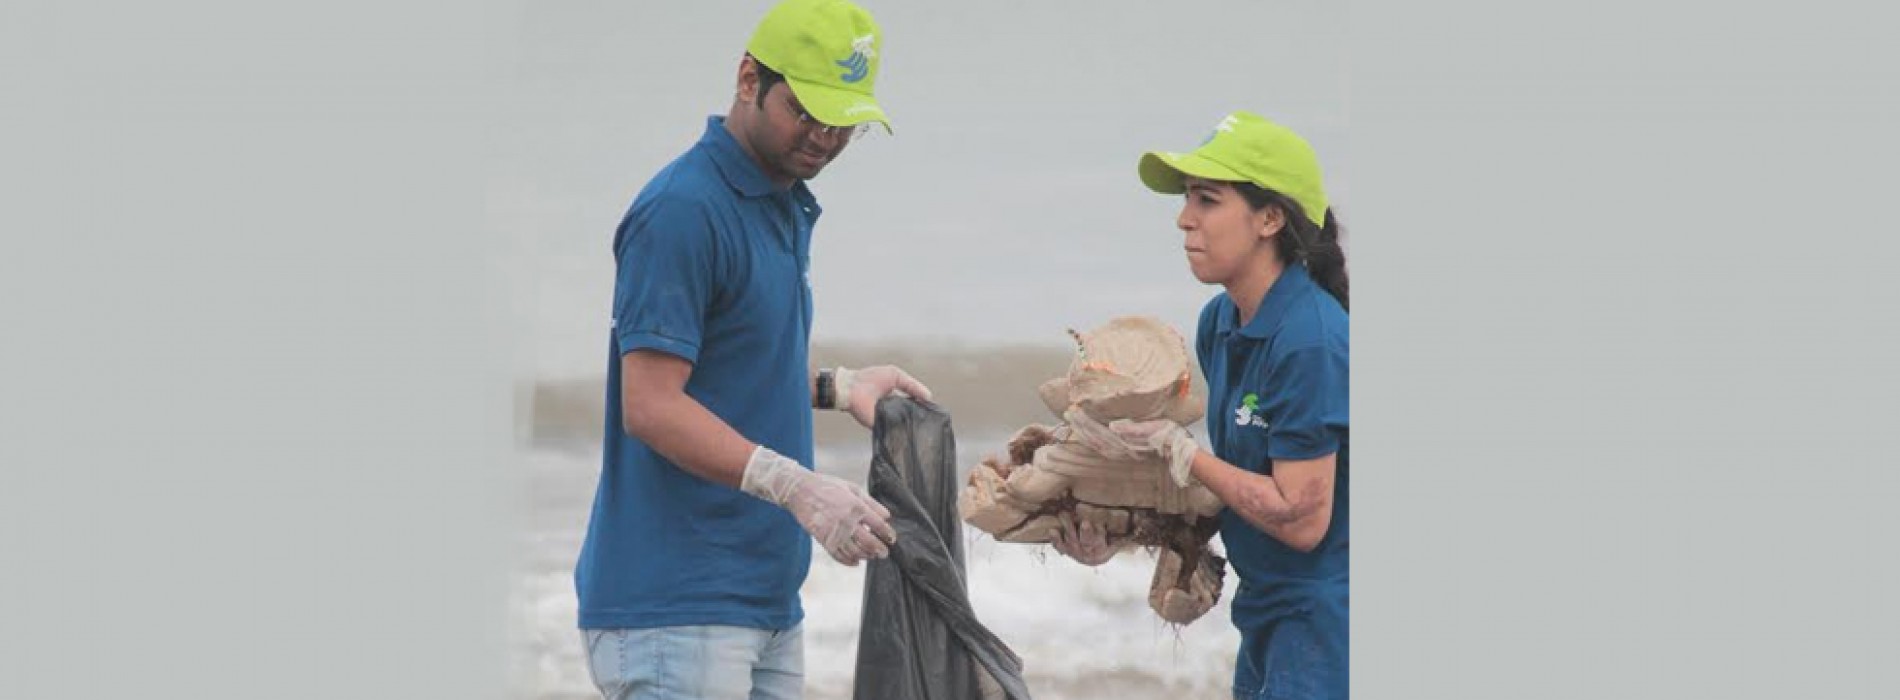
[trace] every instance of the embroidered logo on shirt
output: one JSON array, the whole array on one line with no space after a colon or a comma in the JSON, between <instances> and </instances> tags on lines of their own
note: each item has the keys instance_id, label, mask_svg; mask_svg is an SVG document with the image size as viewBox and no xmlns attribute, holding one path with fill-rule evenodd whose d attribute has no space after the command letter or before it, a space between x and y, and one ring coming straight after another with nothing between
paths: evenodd
<instances>
[{"instance_id":1,"label":"embroidered logo on shirt","mask_svg":"<svg viewBox=\"0 0 1900 700\"><path fill-rule=\"evenodd\" d=\"M1242 426L1252 426L1264 429L1268 428L1268 424L1264 418L1258 414L1258 395L1249 393L1243 396L1242 405L1235 410L1236 424Z\"/></svg>"}]
</instances>

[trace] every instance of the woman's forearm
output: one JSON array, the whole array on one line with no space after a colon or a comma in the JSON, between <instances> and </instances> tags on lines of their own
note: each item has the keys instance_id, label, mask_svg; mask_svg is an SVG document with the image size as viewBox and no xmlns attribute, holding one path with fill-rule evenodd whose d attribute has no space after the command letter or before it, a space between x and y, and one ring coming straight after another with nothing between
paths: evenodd
<instances>
[{"instance_id":1,"label":"woman's forearm","mask_svg":"<svg viewBox=\"0 0 1900 700\"><path fill-rule=\"evenodd\" d=\"M1324 536L1330 523L1331 509L1331 480L1318 478L1304 479L1304 485L1293 493L1286 492L1281 481L1269 476L1243 470L1202 449L1197 451L1190 468L1195 478L1250 524L1289 546L1302 551L1311 551Z\"/></svg>"}]
</instances>

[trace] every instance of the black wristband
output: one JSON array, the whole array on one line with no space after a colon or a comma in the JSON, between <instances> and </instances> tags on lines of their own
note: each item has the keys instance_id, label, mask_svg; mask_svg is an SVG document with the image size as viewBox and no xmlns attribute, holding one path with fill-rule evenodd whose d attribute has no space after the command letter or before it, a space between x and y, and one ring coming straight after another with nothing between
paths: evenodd
<instances>
[{"instance_id":1,"label":"black wristband","mask_svg":"<svg viewBox=\"0 0 1900 700\"><path fill-rule=\"evenodd\" d=\"M835 384L834 373L832 369L820 369L817 373L815 385L814 400L814 407L823 410L832 410L836 408Z\"/></svg>"}]
</instances>

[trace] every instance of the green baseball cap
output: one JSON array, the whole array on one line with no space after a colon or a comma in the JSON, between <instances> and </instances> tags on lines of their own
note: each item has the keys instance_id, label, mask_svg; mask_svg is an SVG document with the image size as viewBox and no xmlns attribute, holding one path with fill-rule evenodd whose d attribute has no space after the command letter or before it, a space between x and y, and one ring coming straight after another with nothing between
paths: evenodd
<instances>
[{"instance_id":1,"label":"green baseball cap","mask_svg":"<svg viewBox=\"0 0 1900 700\"><path fill-rule=\"evenodd\" d=\"M1307 141L1287 128L1250 112L1236 111L1223 118L1209 137L1196 149L1187 153L1153 151L1143 154L1139 164L1139 174L1144 184L1157 193L1178 194L1185 192L1184 177L1191 176L1227 182L1248 182L1285 195L1296 201L1315 225L1323 226L1328 204L1316 155Z\"/></svg>"},{"instance_id":2,"label":"green baseball cap","mask_svg":"<svg viewBox=\"0 0 1900 700\"><path fill-rule=\"evenodd\" d=\"M849 126L872 121L880 122L888 133L891 128L885 113L872 96L879 71L882 34L869 12L847 0L786 0L774 6L759 23L746 49L759 62L783 75L805 110L828 126Z\"/></svg>"}]
</instances>

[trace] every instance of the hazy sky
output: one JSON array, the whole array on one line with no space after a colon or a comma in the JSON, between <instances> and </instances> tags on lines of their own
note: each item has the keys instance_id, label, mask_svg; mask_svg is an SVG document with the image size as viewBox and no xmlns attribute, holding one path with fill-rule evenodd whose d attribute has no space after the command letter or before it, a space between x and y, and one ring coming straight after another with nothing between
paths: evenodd
<instances>
[{"instance_id":1,"label":"hazy sky","mask_svg":"<svg viewBox=\"0 0 1900 700\"><path fill-rule=\"evenodd\" d=\"M1061 343L1066 325L1091 326L1121 313L1155 313L1189 333L1200 304L1214 292L1188 275L1173 223L1179 200L1148 193L1134 175L1143 149L1190 149L1231 109L1255 110L1308 136L1320 154L1333 200L1351 228L1345 4L1333 2L868 2L885 35L878 95L897 131L855 144L811 184L827 210L814 235L815 338L885 342L937 336L973 343ZM527 4L518 18L499 27L502 112L496 136L491 214L513 233L514 249L532 268L517 270L517 310L532 323L538 372L569 373L601 367L611 274L611 232L641 184L700 135L705 115L726 112L744 43L770 1L691 3L569 2ZM1068 290L1094 279L1113 280L1080 296Z\"/></svg>"}]
</instances>

